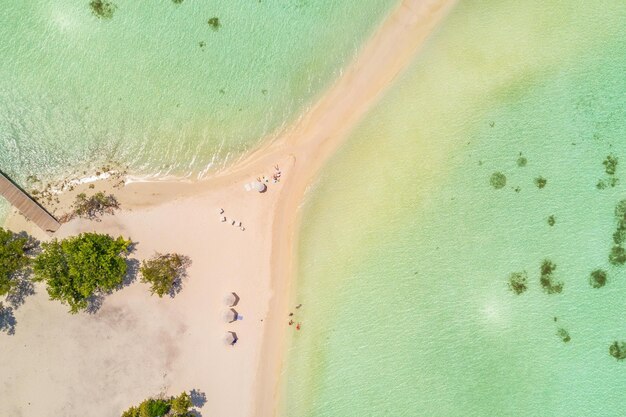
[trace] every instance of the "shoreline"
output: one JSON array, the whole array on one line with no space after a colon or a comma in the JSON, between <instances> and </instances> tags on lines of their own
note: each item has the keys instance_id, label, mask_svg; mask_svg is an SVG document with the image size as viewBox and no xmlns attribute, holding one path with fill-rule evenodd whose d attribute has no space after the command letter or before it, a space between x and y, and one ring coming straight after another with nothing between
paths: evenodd
<instances>
[{"instance_id":1,"label":"shoreline","mask_svg":"<svg viewBox=\"0 0 626 417\"><path fill-rule=\"evenodd\" d=\"M363 45L356 58L333 84L329 86L316 103L271 141L265 141L231 166L201 180L177 181L152 179L147 181L129 181L123 188L113 191L123 205L121 212L98 223L77 219L63 225L58 236L94 229L114 234L133 229L131 220L143 217L158 220L184 206L179 216L192 218L201 204L222 200L233 204L239 202L251 218L256 217L266 224L257 233L251 230L243 235L255 254L242 275L253 274L263 287L256 299L253 315L266 324L247 330L258 337L260 346L241 346L240 352L248 354L245 358L247 367L239 369L249 379L250 396L234 415L275 416L279 409L281 375L287 346L290 342L286 324L290 304L294 296L298 230L302 220L300 207L321 168L344 141L351 130L395 79L409 64L427 37L455 2L446 0L404 0L389 14L375 32ZM245 193L242 184L271 169L278 162L285 175L279 186L270 185L270 192L261 196ZM155 232L145 226L136 230L146 254L159 242L146 239ZM32 231L17 215L9 214L4 226ZM72 196L88 188L89 183L80 183L72 193L66 193L61 205L68 208ZM215 271L220 266L208 265L203 271L190 271L190 281ZM113 184L105 180L96 182L97 191L112 191ZM181 219L181 227L195 233L195 225L189 220ZM116 300L142 296L135 294L114 294ZM186 381L172 380L168 387L185 387ZM184 300L192 298L198 302L204 301L200 295L188 294ZM202 380L208 390L215 382L207 377ZM203 283L221 288L231 282ZM218 412L224 410L224 404L209 404ZM182 376L191 371L185 368L180 371ZM262 273L255 272L256 261ZM219 393L207 391L207 395L213 396ZM33 233L37 237L42 237L41 233ZM196 252L202 253L202 246Z\"/></svg>"},{"instance_id":2,"label":"shoreline","mask_svg":"<svg viewBox=\"0 0 626 417\"><path fill-rule=\"evenodd\" d=\"M275 215L280 221L273 226L272 262L272 286L274 293L287 294L280 299L272 298L276 306L270 313L278 323L288 317L288 303L294 300L295 293L291 290L296 286L297 236L302 219L300 207L304 202L308 187L312 186L321 168L346 139L349 133L398 76L406 69L427 38L456 2L455 0L403 0L387 17L364 45L357 58L323 96L298 122L287 134L287 144L296 149L295 153L299 163L294 169L298 175L286 185L283 192L285 196ZM273 326L265 336L262 356L267 360L259 362L259 371L255 416L260 417L276 416L280 408L281 376L286 349L291 340L287 338L287 326ZM375 65L387 61L388 65Z\"/></svg>"}]
</instances>

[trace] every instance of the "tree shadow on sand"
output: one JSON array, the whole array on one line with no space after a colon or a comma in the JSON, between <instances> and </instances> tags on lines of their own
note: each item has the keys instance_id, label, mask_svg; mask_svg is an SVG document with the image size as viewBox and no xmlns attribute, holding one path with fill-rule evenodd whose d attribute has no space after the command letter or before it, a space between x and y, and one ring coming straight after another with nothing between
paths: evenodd
<instances>
[{"instance_id":1,"label":"tree shadow on sand","mask_svg":"<svg viewBox=\"0 0 626 417\"><path fill-rule=\"evenodd\" d=\"M21 306L25 303L27 297L35 294L35 290L33 282L28 278L28 272L22 272L15 276L14 279L16 285L6 297L6 301L15 309L19 308Z\"/></svg>"},{"instance_id":2,"label":"tree shadow on sand","mask_svg":"<svg viewBox=\"0 0 626 417\"><path fill-rule=\"evenodd\" d=\"M182 255L178 255L181 261L181 265L177 272L177 274L173 282L170 290L168 294L172 299L179 293L180 293L183 287L183 279L188 276L187 269L191 266L192 262L188 256Z\"/></svg>"},{"instance_id":3,"label":"tree shadow on sand","mask_svg":"<svg viewBox=\"0 0 626 417\"><path fill-rule=\"evenodd\" d=\"M120 286L116 290L124 288L135 282L139 272L140 264L139 260L135 259L127 259L126 262L127 266L127 270L122 282Z\"/></svg>"},{"instance_id":4,"label":"tree shadow on sand","mask_svg":"<svg viewBox=\"0 0 626 417\"><path fill-rule=\"evenodd\" d=\"M10 335L14 335L15 333L16 320L14 316L13 308L4 306L4 304L0 302L0 332L4 332Z\"/></svg>"},{"instance_id":5,"label":"tree shadow on sand","mask_svg":"<svg viewBox=\"0 0 626 417\"><path fill-rule=\"evenodd\" d=\"M191 401L193 406L199 408L201 408L207 401L206 394L200 390L194 389L189 392Z\"/></svg>"},{"instance_id":6,"label":"tree shadow on sand","mask_svg":"<svg viewBox=\"0 0 626 417\"><path fill-rule=\"evenodd\" d=\"M5 299L7 306L0 302L0 332L4 332L10 335L14 335L17 322L15 318L14 311L24 304L28 296L35 294L35 288L31 278L32 271L30 266L27 266L16 273L12 274L11 279L13 282L12 287ZM32 259L41 252L40 242L32 236L24 231L13 233L13 239L26 239L23 246L24 254Z\"/></svg>"}]
</instances>

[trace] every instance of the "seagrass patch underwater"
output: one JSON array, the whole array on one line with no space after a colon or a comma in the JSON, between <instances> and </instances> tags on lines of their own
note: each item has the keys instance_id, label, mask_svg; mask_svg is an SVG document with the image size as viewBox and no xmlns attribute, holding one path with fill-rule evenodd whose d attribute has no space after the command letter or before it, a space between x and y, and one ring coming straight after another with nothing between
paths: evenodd
<instances>
[{"instance_id":1,"label":"seagrass patch underwater","mask_svg":"<svg viewBox=\"0 0 626 417\"><path fill-rule=\"evenodd\" d=\"M626 338L626 267L621 265L622 224L615 206L626 197L626 80L622 74L626 64L626 4L618 1L595 1L592 5L569 2L518 1L461 1L408 70L364 120L324 170L306 202L299 247L299 265L294 302L303 305L294 315L302 330L292 332L287 368L283 381L282 416L613 416L622 414L623 402L619 393L625 389L623 343Z\"/></svg>"}]
</instances>

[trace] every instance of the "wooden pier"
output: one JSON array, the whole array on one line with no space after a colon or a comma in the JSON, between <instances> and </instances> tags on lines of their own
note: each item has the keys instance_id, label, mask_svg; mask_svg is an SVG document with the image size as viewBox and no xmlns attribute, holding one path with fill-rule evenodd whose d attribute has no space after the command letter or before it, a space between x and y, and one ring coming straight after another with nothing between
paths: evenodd
<instances>
[{"instance_id":1,"label":"wooden pier","mask_svg":"<svg viewBox=\"0 0 626 417\"><path fill-rule=\"evenodd\" d=\"M9 203L18 209L22 214L26 218L34 223L43 230L47 232L54 232L60 227L60 223L38 203L18 186L14 183L2 173L0 171L0 195L7 199Z\"/></svg>"}]
</instances>

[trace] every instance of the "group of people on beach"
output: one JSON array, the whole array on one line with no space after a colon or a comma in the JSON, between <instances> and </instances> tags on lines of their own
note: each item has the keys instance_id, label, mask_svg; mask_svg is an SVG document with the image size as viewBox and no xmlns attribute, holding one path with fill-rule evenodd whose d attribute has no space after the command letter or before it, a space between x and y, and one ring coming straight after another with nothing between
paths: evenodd
<instances>
[{"instance_id":1,"label":"group of people on beach","mask_svg":"<svg viewBox=\"0 0 626 417\"><path fill-rule=\"evenodd\" d=\"M233 226L240 227L238 228L242 231L245 231L245 227L244 227L242 222L241 221L233 220L231 222L232 227ZM227 217L223 215L225 212L226 211L222 208L219 209L219 213L221 216L221 222L227 222Z\"/></svg>"},{"instance_id":2,"label":"group of people on beach","mask_svg":"<svg viewBox=\"0 0 626 417\"><path fill-rule=\"evenodd\" d=\"M296 330L300 330L301 328L301 322L297 322L297 323L291 318L290 319L287 325L291 326L294 324L296 324ZM293 314L295 313L291 312L289 313L289 317L292 317L295 315ZM303 305L301 304L300 304L296 306L296 309L298 309Z\"/></svg>"},{"instance_id":3,"label":"group of people on beach","mask_svg":"<svg viewBox=\"0 0 626 417\"><path fill-rule=\"evenodd\" d=\"M271 177L272 181L274 184L280 182L281 177L282 173L280 169L278 164L274 166L274 172ZM263 175L262 177L257 178L257 182L258 181L262 183L269 183L269 180L267 176Z\"/></svg>"}]
</instances>

